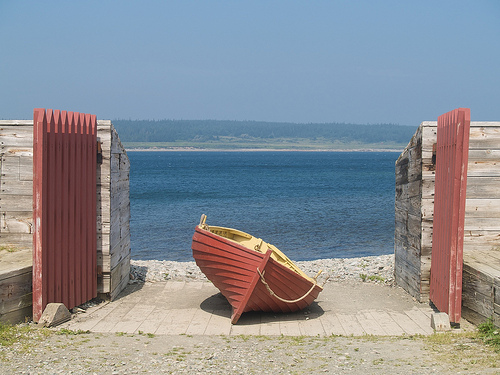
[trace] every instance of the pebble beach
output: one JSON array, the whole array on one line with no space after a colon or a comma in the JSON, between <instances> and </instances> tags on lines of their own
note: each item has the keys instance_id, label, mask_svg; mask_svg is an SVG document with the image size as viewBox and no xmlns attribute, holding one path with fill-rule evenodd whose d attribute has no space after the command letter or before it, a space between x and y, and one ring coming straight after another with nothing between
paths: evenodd
<instances>
[{"instance_id":1,"label":"pebble beach","mask_svg":"<svg viewBox=\"0 0 500 375\"><path fill-rule=\"evenodd\" d=\"M318 278L319 283L336 281L339 282L348 281L371 282L381 283L391 285L394 283L394 254L374 256L352 258L342 258L322 259L311 261L299 261L295 262L306 274L312 277L316 276L319 271L323 271ZM155 282L171 280L182 281L194 281L207 280L194 261L188 262L181 262L153 260L131 260L130 283L149 282Z\"/></svg>"}]
</instances>

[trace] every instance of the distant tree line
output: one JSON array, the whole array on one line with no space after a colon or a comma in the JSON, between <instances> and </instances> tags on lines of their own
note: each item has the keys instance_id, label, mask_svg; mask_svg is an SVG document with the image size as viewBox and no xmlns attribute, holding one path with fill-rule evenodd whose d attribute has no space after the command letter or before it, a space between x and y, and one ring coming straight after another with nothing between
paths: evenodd
<instances>
[{"instance_id":1,"label":"distant tree line","mask_svg":"<svg viewBox=\"0 0 500 375\"><path fill-rule=\"evenodd\" d=\"M205 141L216 140L220 137L253 138L267 139L280 138L298 138L315 140L319 138L331 141L373 143L387 142L402 143L406 144L411 138L415 130L413 127L394 124L374 124L370 125L338 123L284 123L249 121L192 120L113 120L113 124L119 133L122 142L148 142Z\"/></svg>"}]
</instances>

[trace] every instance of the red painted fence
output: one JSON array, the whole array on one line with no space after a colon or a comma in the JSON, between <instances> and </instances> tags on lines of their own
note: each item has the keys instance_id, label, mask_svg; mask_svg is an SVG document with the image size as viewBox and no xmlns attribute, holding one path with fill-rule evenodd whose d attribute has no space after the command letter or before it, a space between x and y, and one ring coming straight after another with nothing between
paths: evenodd
<instances>
[{"instance_id":1,"label":"red painted fence","mask_svg":"<svg viewBox=\"0 0 500 375\"><path fill-rule=\"evenodd\" d=\"M33 220L34 224L33 247L33 320L38 321L47 304L53 302L62 302L69 310L97 296L96 241L96 154L97 132L95 115L54 110L34 109L34 137Z\"/></svg>"},{"instance_id":2,"label":"red painted fence","mask_svg":"<svg viewBox=\"0 0 500 375\"><path fill-rule=\"evenodd\" d=\"M432 249L430 291L430 298L439 311L448 313L450 322L459 323L461 318L462 284L463 247L468 155L470 123L470 109L464 108L459 108L438 117L436 164Z\"/></svg>"}]
</instances>

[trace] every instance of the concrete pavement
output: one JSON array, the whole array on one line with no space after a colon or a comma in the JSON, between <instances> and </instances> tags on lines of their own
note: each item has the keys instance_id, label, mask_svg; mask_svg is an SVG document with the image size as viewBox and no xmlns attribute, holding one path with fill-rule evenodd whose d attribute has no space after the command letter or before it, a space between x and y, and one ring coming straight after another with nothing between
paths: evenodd
<instances>
[{"instance_id":1,"label":"concrete pavement","mask_svg":"<svg viewBox=\"0 0 500 375\"><path fill-rule=\"evenodd\" d=\"M421 334L426 335L433 333L431 326L431 315L433 311L429 305L416 302L400 288L360 282L328 282L315 302L307 309L296 313L282 314L256 312L244 313L236 325L230 325L231 306L210 282L202 281L185 282L181 281L161 282L129 285L115 301L101 304L75 316L72 320L57 327L75 330L88 330L92 332L139 333L161 335L263 335L308 336L351 335L355 336L370 335L386 335L395 336ZM461 330L473 329L468 322L462 319Z\"/></svg>"}]
</instances>

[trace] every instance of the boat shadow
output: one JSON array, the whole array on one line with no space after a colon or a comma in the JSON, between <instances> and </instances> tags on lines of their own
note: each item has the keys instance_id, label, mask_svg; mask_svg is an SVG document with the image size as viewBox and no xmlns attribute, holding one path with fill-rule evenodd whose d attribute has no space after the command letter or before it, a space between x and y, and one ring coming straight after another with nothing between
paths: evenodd
<instances>
[{"instance_id":1,"label":"boat shadow","mask_svg":"<svg viewBox=\"0 0 500 375\"><path fill-rule=\"evenodd\" d=\"M315 301L311 305L304 309L296 312L288 313L260 312L253 311L244 313L237 322L237 325L251 325L272 322L301 321L317 319L322 316L325 312L321 306ZM203 310L209 313L230 319L232 311L232 307L223 295L219 292L207 298L201 302L200 307Z\"/></svg>"}]
</instances>

